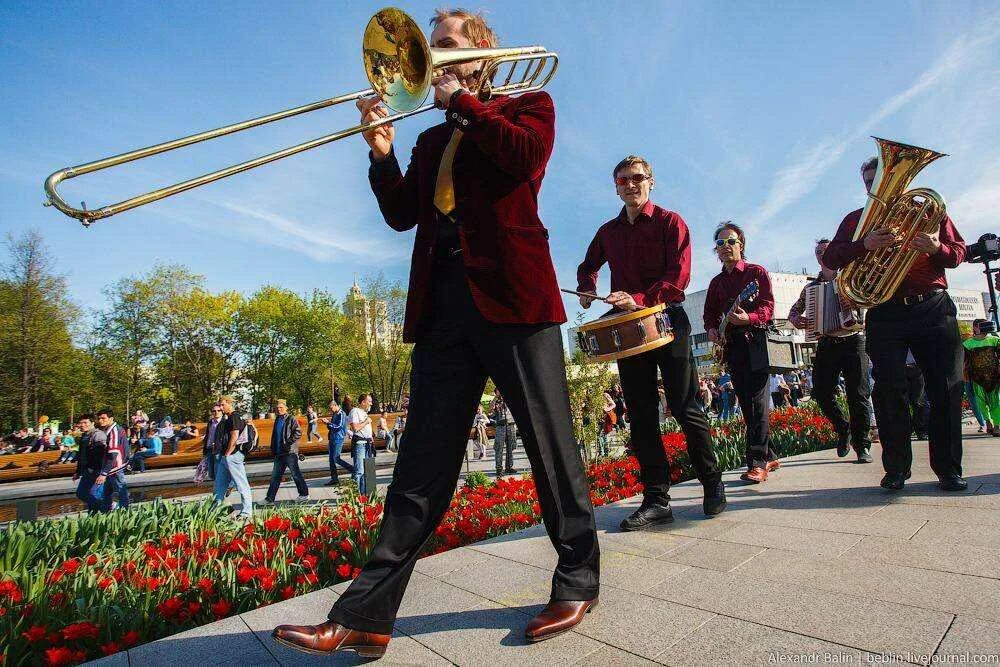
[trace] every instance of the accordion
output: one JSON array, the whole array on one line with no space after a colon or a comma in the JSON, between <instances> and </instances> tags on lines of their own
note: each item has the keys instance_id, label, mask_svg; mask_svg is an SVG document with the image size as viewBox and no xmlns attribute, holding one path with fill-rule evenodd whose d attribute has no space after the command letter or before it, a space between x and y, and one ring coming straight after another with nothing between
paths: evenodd
<instances>
[{"instance_id":1,"label":"accordion","mask_svg":"<svg viewBox=\"0 0 1000 667\"><path fill-rule=\"evenodd\" d=\"M808 322L805 332L805 340L814 341L825 335L840 336L860 331L864 328L864 311L853 307L838 295L834 281L811 284L805 287L805 308L803 314Z\"/></svg>"}]
</instances>

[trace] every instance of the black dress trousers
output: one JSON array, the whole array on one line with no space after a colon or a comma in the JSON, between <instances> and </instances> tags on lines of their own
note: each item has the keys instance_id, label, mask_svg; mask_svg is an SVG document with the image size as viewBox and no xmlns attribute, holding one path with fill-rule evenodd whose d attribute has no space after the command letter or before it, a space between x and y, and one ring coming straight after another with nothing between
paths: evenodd
<instances>
[{"instance_id":1,"label":"black dress trousers","mask_svg":"<svg viewBox=\"0 0 1000 667\"><path fill-rule=\"evenodd\" d=\"M749 469L765 467L768 461L778 458L772 447L769 435L769 375L767 371L750 371L749 341L744 332L737 328L730 326L725 351L725 359L740 405L746 428L746 464Z\"/></svg>"},{"instance_id":2,"label":"black dress trousers","mask_svg":"<svg viewBox=\"0 0 1000 667\"><path fill-rule=\"evenodd\" d=\"M869 363L865 348L865 336L859 333L849 336L841 337L825 336L819 339L813 365L813 396L824 415L831 421L839 435L850 432L854 449L870 447L869 433L871 422L870 398L871 392L868 373ZM841 372L845 378L847 403L850 417L849 423L835 398L835 391Z\"/></svg>"},{"instance_id":3,"label":"black dress trousers","mask_svg":"<svg viewBox=\"0 0 1000 667\"><path fill-rule=\"evenodd\" d=\"M470 426L488 376L492 378L506 400L517 423L532 471L545 527L558 556L550 593L553 600L589 600L599 595L599 549L588 485L572 429L562 339L559 324L509 325L489 323L474 306L460 258L438 259L434 272L428 313L412 354L411 391L406 447L400 449L386 500L380 534L368 563L332 608L328 618L354 630L391 634L396 614L418 555L451 503L465 453Z\"/></svg>"},{"instance_id":4,"label":"black dress trousers","mask_svg":"<svg viewBox=\"0 0 1000 667\"><path fill-rule=\"evenodd\" d=\"M912 462L911 435L911 417L907 397L906 355L910 350L924 378L926 397L930 405L928 428L930 464L937 476L962 475L962 401L964 394L963 367L964 353L957 324L957 309L947 292L942 291L919 304L885 303L868 311L866 324L867 350L873 364L874 389L872 394L883 452L883 465L886 472L904 474L910 472Z\"/></svg>"},{"instance_id":5,"label":"black dress trousers","mask_svg":"<svg viewBox=\"0 0 1000 667\"><path fill-rule=\"evenodd\" d=\"M720 475L705 413L696 401L699 385L690 339L691 326L684 308L676 304L667 310L676 336L672 342L663 347L617 361L622 387L631 420L631 442L640 466L645 498L649 500L660 499L668 500L670 481L668 460L662 443L659 425L659 398L657 382L657 368L662 375L666 398L672 414L678 421L686 437L688 453L699 480L703 483L717 481Z\"/></svg>"}]
</instances>

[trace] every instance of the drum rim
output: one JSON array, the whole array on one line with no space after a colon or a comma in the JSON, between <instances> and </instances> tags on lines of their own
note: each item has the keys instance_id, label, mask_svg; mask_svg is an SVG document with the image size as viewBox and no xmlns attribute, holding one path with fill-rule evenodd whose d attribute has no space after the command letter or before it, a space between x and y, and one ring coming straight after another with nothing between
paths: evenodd
<instances>
[{"instance_id":1,"label":"drum rim","mask_svg":"<svg viewBox=\"0 0 1000 667\"><path fill-rule=\"evenodd\" d=\"M601 318L581 325L578 329L579 332L584 332L637 319L660 312L666 309L666 305L662 303L638 310L626 312L616 316L605 319Z\"/></svg>"},{"instance_id":2,"label":"drum rim","mask_svg":"<svg viewBox=\"0 0 1000 667\"><path fill-rule=\"evenodd\" d=\"M642 345L624 351L591 357L588 360L597 362L614 361L638 355L664 346L674 341L676 336L671 332L667 332L663 337Z\"/></svg>"}]
</instances>

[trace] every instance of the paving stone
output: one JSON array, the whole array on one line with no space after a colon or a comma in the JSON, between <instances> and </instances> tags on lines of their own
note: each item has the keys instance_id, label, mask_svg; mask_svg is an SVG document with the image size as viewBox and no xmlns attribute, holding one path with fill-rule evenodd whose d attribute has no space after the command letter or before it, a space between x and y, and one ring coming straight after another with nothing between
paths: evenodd
<instances>
[{"instance_id":1,"label":"paving stone","mask_svg":"<svg viewBox=\"0 0 1000 667\"><path fill-rule=\"evenodd\" d=\"M879 653L932 653L951 622L953 615L889 602L860 598L797 585L782 580L781 572L771 572L768 577L750 582L740 569L724 574L694 568L687 576L675 578L651 590L648 594L685 605L722 614L835 643Z\"/></svg>"},{"instance_id":2,"label":"paving stone","mask_svg":"<svg viewBox=\"0 0 1000 667\"><path fill-rule=\"evenodd\" d=\"M470 547L478 553L483 553L508 560L531 565L552 571L558 563L558 556L553 545L546 535L521 539L514 539L503 541L481 542ZM478 562L484 562L484 558Z\"/></svg>"},{"instance_id":3,"label":"paving stone","mask_svg":"<svg viewBox=\"0 0 1000 667\"><path fill-rule=\"evenodd\" d=\"M678 535L672 530L653 530L630 532L619 531L616 527L613 532L599 532L599 538L602 551L608 549L650 558L656 558L691 543L693 538ZM737 524L722 524L723 527Z\"/></svg>"},{"instance_id":4,"label":"paving stone","mask_svg":"<svg viewBox=\"0 0 1000 667\"><path fill-rule=\"evenodd\" d=\"M874 516L859 516L852 514L813 508L759 509L736 510L730 513L727 509L727 518L745 523L791 527L859 535L873 535L906 539L916 533L922 526L926 519L907 519L882 516L893 506L887 505Z\"/></svg>"},{"instance_id":5,"label":"paving stone","mask_svg":"<svg viewBox=\"0 0 1000 667\"><path fill-rule=\"evenodd\" d=\"M657 656L656 661L671 665L732 664L752 665L797 664L846 664L861 665L863 653L856 649L811 637L724 616L716 616Z\"/></svg>"},{"instance_id":6,"label":"paving stone","mask_svg":"<svg viewBox=\"0 0 1000 667\"><path fill-rule=\"evenodd\" d=\"M765 547L710 540L699 540L662 556L658 559L682 564L726 572L739 566L765 550Z\"/></svg>"},{"instance_id":7,"label":"paving stone","mask_svg":"<svg viewBox=\"0 0 1000 667\"><path fill-rule=\"evenodd\" d=\"M930 542L915 540L901 540L868 536L843 555L847 557L933 570L993 578L1000 578L1000 549L985 549L963 544L957 545L940 542Z\"/></svg>"},{"instance_id":8,"label":"paving stone","mask_svg":"<svg viewBox=\"0 0 1000 667\"><path fill-rule=\"evenodd\" d=\"M127 651L122 651L109 656L104 657L85 663L86 665L94 667L129 667L128 655Z\"/></svg>"},{"instance_id":9,"label":"paving stone","mask_svg":"<svg viewBox=\"0 0 1000 667\"><path fill-rule=\"evenodd\" d=\"M930 521L981 526L1000 526L1000 509L990 509L959 507L950 507L899 502L892 504L881 511L878 516L890 520L910 522L917 521Z\"/></svg>"},{"instance_id":10,"label":"paving stone","mask_svg":"<svg viewBox=\"0 0 1000 667\"><path fill-rule=\"evenodd\" d=\"M454 571L472 564L485 561L484 555L467 547L463 547L420 559L416 562L415 571L436 578L442 578Z\"/></svg>"},{"instance_id":11,"label":"paving stone","mask_svg":"<svg viewBox=\"0 0 1000 667\"><path fill-rule=\"evenodd\" d=\"M643 591L654 585L679 575L689 568L687 565L671 562L655 560L606 548L601 552L601 586L610 586L638 593Z\"/></svg>"},{"instance_id":12,"label":"paving stone","mask_svg":"<svg viewBox=\"0 0 1000 667\"><path fill-rule=\"evenodd\" d=\"M984 664L995 664L1000 661L1000 624L958 616L945 636L939 648L936 656L940 659L952 656L959 658L967 658L963 661L968 664L974 664L973 660L967 659L973 656L981 658L989 657L993 662L981 659L977 662Z\"/></svg>"},{"instance_id":13,"label":"paving stone","mask_svg":"<svg viewBox=\"0 0 1000 667\"><path fill-rule=\"evenodd\" d=\"M967 545L979 548L1000 550L1000 526L976 526L972 528L968 525L935 521L928 521L910 540L914 542L923 542L935 544L942 543L954 545Z\"/></svg>"},{"instance_id":14,"label":"paving stone","mask_svg":"<svg viewBox=\"0 0 1000 667\"><path fill-rule=\"evenodd\" d=\"M738 573L752 580L780 573L780 581L842 594L875 599L945 612L966 614L987 620L1000 620L1000 609L995 602L1000 599L1000 580L900 566L895 564L878 563L845 557L839 559L806 557L788 552L770 551L739 568Z\"/></svg>"},{"instance_id":15,"label":"paving stone","mask_svg":"<svg viewBox=\"0 0 1000 667\"><path fill-rule=\"evenodd\" d=\"M532 607L536 605L544 605L550 599L552 575L551 570L538 568L531 565L518 563L487 554L487 560L452 572L445 580L451 585L507 607Z\"/></svg>"},{"instance_id":16,"label":"paving stone","mask_svg":"<svg viewBox=\"0 0 1000 667\"><path fill-rule=\"evenodd\" d=\"M437 626L443 618L456 614L465 614L487 610L496 610L502 608L500 604L465 590L415 572L412 576L402 601L397 617L396 628L420 641L419 634L428 628Z\"/></svg>"},{"instance_id":17,"label":"paving stone","mask_svg":"<svg viewBox=\"0 0 1000 667\"><path fill-rule=\"evenodd\" d=\"M653 667L659 664L615 647L605 645L600 649L570 664L575 666L586 667Z\"/></svg>"},{"instance_id":18,"label":"paving stone","mask_svg":"<svg viewBox=\"0 0 1000 667\"><path fill-rule=\"evenodd\" d=\"M904 493L895 498L895 503L906 504L929 505L947 507L962 507L974 509L987 509L1000 510L1000 493L981 492L981 488L988 485L981 485L976 489L971 483L968 491L959 493L951 493L942 491L935 486L929 489L924 493Z\"/></svg>"},{"instance_id":19,"label":"paving stone","mask_svg":"<svg viewBox=\"0 0 1000 667\"><path fill-rule=\"evenodd\" d=\"M128 652L130 665L175 667L181 663L192 665L200 664L216 666L273 665L278 664L240 616L233 616L137 647Z\"/></svg>"},{"instance_id":20,"label":"paving stone","mask_svg":"<svg viewBox=\"0 0 1000 667\"><path fill-rule=\"evenodd\" d=\"M566 664L568 656L586 656L603 647L599 642L574 632L569 632L536 644L528 644L524 637L524 630L531 617L514 609L498 608L494 609L480 608L475 610L440 615L423 625L418 633L410 635L420 644L458 665L551 665Z\"/></svg>"},{"instance_id":21,"label":"paving stone","mask_svg":"<svg viewBox=\"0 0 1000 667\"><path fill-rule=\"evenodd\" d=\"M331 589L327 588L274 605L261 608L241 615L245 622L271 654L282 666L299 665L314 665L317 661L317 656L287 647L272 639L271 632L275 626L281 624L317 624L325 621L330 607L339 595ZM379 665L446 665L450 663L406 635L396 630L385 655L379 660ZM369 661L352 652L343 652L320 658L325 664L342 665L354 665Z\"/></svg>"},{"instance_id":22,"label":"paving stone","mask_svg":"<svg viewBox=\"0 0 1000 667\"><path fill-rule=\"evenodd\" d=\"M609 587L603 587L599 605L575 628L575 632L643 657L651 659L675 642L714 616L713 613L651 597L632 593Z\"/></svg>"},{"instance_id":23,"label":"paving stone","mask_svg":"<svg viewBox=\"0 0 1000 667\"><path fill-rule=\"evenodd\" d=\"M713 537L714 540L806 553L820 556L824 555L837 556L853 546L862 539L861 536L848 534L770 525L741 524Z\"/></svg>"}]
</instances>

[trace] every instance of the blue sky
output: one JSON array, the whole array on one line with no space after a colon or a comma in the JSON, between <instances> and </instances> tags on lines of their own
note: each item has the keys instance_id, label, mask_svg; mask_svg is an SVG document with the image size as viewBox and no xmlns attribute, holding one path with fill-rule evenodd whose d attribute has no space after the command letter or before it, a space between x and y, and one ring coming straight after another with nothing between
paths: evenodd
<instances>
[{"instance_id":1,"label":"blue sky","mask_svg":"<svg viewBox=\"0 0 1000 667\"><path fill-rule=\"evenodd\" d=\"M575 270L596 228L621 208L609 178L612 165L629 152L647 156L657 175L654 201L685 216L695 243L692 290L703 288L719 267L710 249L711 231L719 220L732 219L747 226L749 257L773 270L813 269L812 239L833 233L844 214L864 203L857 165L873 152L872 134L926 146L949 154L924 170L916 182L939 190L967 242L1000 227L1000 6L992 2L505 2L468 4L486 10L504 45L541 44L560 53L560 69L549 89L557 108L557 140L540 198L541 218L550 229L553 257L563 286L575 287ZM359 59L363 25L380 4L364 2L7 2L0 4L0 232L37 228L44 234L69 281L71 296L86 309L100 307L103 286L163 261L180 262L203 274L210 289L250 292L267 282L305 293L318 286L344 295L355 275L382 270L391 278L407 279L412 233L396 234L384 224L368 187L364 141L358 136L84 228L42 204L42 180L55 169L368 86ZM100 205L354 124L356 113L345 106L67 183L62 190L69 201ZM419 131L440 121L435 111L397 125L397 146L405 156ZM985 285L975 266L949 273L952 285L980 289ZM400 2L424 26L436 3Z\"/></svg>"}]
</instances>

